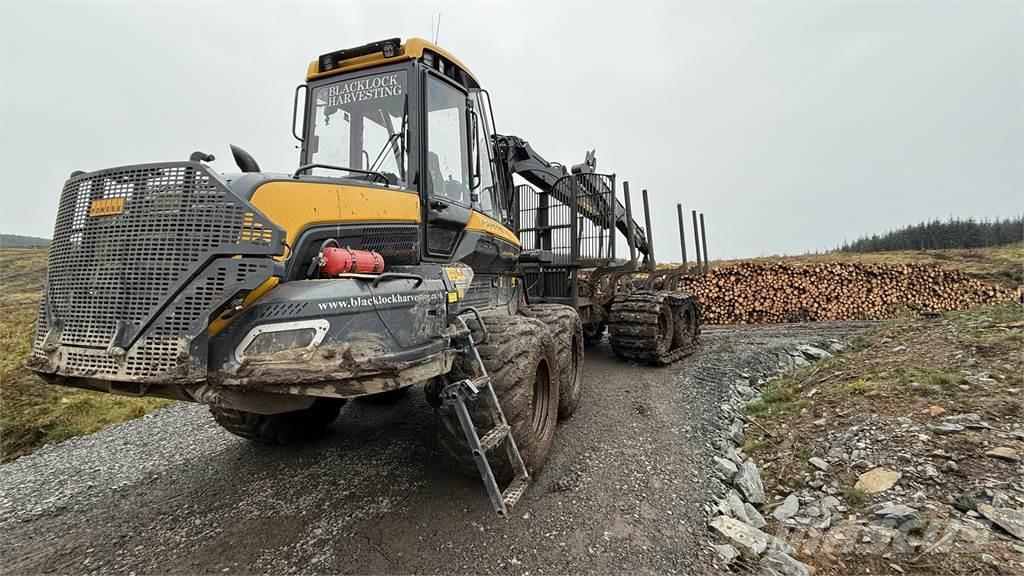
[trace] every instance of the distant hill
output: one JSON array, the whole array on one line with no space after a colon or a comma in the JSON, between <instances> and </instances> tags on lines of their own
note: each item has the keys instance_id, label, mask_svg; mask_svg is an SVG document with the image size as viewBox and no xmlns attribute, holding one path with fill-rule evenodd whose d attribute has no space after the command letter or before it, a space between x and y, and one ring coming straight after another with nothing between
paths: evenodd
<instances>
[{"instance_id":1,"label":"distant hill","mask_svg":"<svg viewBox=\"0 0 1024 576\"><path fill-rule=\"evenodd\" d=\"M49 246L51 240L37 237L9 234L0 234L0 246L7 247L44 247Z\"/></svg>"},{"instance_id":2,"label":"distant hill","mask_svg":"<svg viewBox=\"0 0 1024 576\"><path fill-rule=\"evenodd\" d=\"M838 251L863 253L893 251L980 248L1012 244L1024 240L1024 215L1013 218L990 220L978 220L971 218L964 220L952 218L944 222L936 220L908 226L881 234L865 236L839 247Z\"/></svg>"}]
</instances>

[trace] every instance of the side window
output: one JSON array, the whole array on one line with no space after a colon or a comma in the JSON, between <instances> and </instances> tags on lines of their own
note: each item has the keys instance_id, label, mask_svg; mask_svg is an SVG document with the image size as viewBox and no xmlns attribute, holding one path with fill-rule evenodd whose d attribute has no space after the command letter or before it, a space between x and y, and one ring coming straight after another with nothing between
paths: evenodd
<instances>
[{"instance_id":1,"label":"side window","mask_svg":"<svg viewBox=\"0 0 1024 576\"><path fill-rule=\"evenodd\" d=\"M434 77L427 76L427 187L430 195L465 205L469 205L468 132L466 125L466 95Z\"/></svg>"},{"instance_id":2,"label":"side window","mask_svg":"<svg viewBox=\"0 0 1024 576\"><path fill-rule=\"evenodd\" d=\"M498 189L495 185L495 180L493 170L493 159L492 140L493 128L490 124L490 116L486 101L479 92L475 92L474 97L475 106L480 120L480 129L478 133L478 149L480 153L480 185L478 189L482 211L496 220L503 221L503 211Z\"/></svg>"}]
</instances>

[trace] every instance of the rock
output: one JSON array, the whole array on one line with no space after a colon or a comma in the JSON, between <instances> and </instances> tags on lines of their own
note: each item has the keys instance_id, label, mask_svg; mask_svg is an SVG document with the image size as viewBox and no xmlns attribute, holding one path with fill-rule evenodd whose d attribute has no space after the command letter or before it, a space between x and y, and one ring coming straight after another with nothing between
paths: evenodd
<instances>
[{"instance_id":1,"label":"rock","mask_svg":"<svg viewBox=\"0 0 1024 576\"><path fill-rule=\"evenodd\" d=\"M1020 459L1018 453L1015 449L1008 447L997 447L985 452L985 455L988 456L1010 461L1016 461Z\"/></svg>"},{"instance_id":2,"label":"rock","mask_svg":"<svg viewBox=\"0 0 1024 576\"><path fill-rule=\"evenodd\" d=\"M979 504L976 509L984 516L1000 527L1020 540L1024 540L1024 512L1009 508L996 508L987 504Z\"/></svg>"},{"instance_id":3,"label":"rock","mask_svg":"<svg viewBox=\"0 0 1024 576\"><path fill-rule=\"evenodd\" d=\"M728 544L716 545L714 547L719 556L726 564L730 563L739 557L739 553L735 547Z\"/></svg>"},{"instance_id":4,"label":"rock","mask_svg":"<svg viewBox=\"0 0 1024 576\"><path fill-rule=\"evenodd\" d=\"M768 546L769 539L768 535L758 529L732 518L725 516L716 516L709 524L712 530L728 543L735 547L742 556L752 559L756 559L765 552Z\"/></svg>"},{"instance_id":5,"label":"rock","mask_svg":"<svg viewBox=\"0 0 1024 576\"><path fill-rule=\"evenodd\" d=\"M716 456L714 459L714 472L717 478L725 482L731 482L738 470L737 466L731 461L725 458Z\"/></svg>"},{"instance_id":6,"label":"rock","mask_svg":"<svg viewBox=\"0 0 1024 576\"><path fill-rule=\"evenodd\" d=\"M787 554L780 551L771 551L760 560L759 565L762 574L766 576L809 576L809 570L807 566L791 557Z\"/></svg>"},{"instance_id":7,"label":"rock","mask_svg":"<svg viewBox=\"0 0 1024 576\"><path fill-rule=\"evenodd\" d=\"M950 421L957 421L980 422L982 417L976 413L961 413L963 414L958 414L944 417L943 420Z\"/></svg>"},{"instance_id":8,"label":"rock","mask_svg":"<svg viewBox=\"0 0 1024 576\"><path fill-rule=\"evenodd\" d=\"M728 431L728 436L737 446L743 446L745 438L744 433L744 426L742 421L738 418L733 420Z\"/></svg>"},{"instance_id":9,"label":"rock","mask_svg":"<svg viewBox=\"0 0 1024 576\"><path fill-rule=\"evenodd\" d=\"M731 442L726 441L722 443L723 445L721 451L723 456L735 464L738 465L742 463L742 460L737 453L736 448Z\"/></svg>"},{"instance_id":10,"label":"rock","mask_svg":"<svg viewBox=\"0 0 1024 576\"><path fill-rule=\"evenodd\" d=\"M789 519L796 515L799 510L799 500L795 494L791 494L786 497L782 503L773 510L772 514L777 520L782 521Z\"/></svg>"},{"instance_id":11,"label":"rock","mask_svg":"<svg viewBox=\"0 0 1024 576\"><path fill-rule=\"evenodd\" d=\"M874 513L876 518L880 519L883 526L898 528L905 532L922 529L923 525L922 517L918 511L905 505L885 505Z\"/></svg>"},{"instance_id":12,"label":"rock","mask_svg":"<svg viewBox=\"0 0 1024 576\"><path fill-rule=\"evenodd\" d=\"M747 385L740 385L742 386L737 386L736 390L744 399L749 400L757 395L757 391L751 387Z\"/></svg>"},{"instance_id":13,"label":"rock","mask_svg":"<svg viewBox=\"0 0 1024 576\"><path fill-rule=\"evenodd\" d=\"M811 457L808 461L812 466L823 472L829 470L829 465L822 459L818 457Z\"/></svg>"},{"instance_id":14,"label":"rock","mask_svg":"<svg viewBox=\"0 0 1024 576\"><path fill-rule=\"evenodd\" d=\"M749 503L744 503L743 506L745 513L748 519L748 523L755 528L763 528L767 523L763 517L755 507Z\"/></svg>"},{"instance_id":15,"label":"rock","mask_svg":"<svg viewBox=\"0 0 1024 576\"><path fill-rule=\"evenodd\" d=\"M937 434L950 434L963 431L965 429L962 425L951 423L943 423L936 426L930 427L931 431Z\"/></svg>"},{"instance_id":16,"label":"rock","mask_svg":"<svg viewBox=\"0 0 1024 576\"><path fill-rule=\"evenodd\" d=\"M779 371L783 373L791 371L795 369L795 363L793 358L788 354L784 352L779 352L777 356L778 356L778 361Z\"/></svg>"},{"instance_id":17,"label":"rock","mask_svg":"<svg viewBox=\"0 0 1024 576\"><path fill-rule=\"evenodd\" d=\"M825 427L827 424L827 419L825 418L821 418L821 419L814 421L813 424L814 425L818 427Z\"/></svg>"},{"instance_id":18,"label":"rock","mask_svg":"<svg viewBox=\"0 0 1024 576\"><path fill-rule=\"evenodd\" d=\"M718 502L717 509L724 515L735 518L745 523L751 522L747 515L745 506L739 494L736 490L729 490L729 493Z\"/></svg>"},{"instance_id":19,"label":"rock","mask_svg":"<svg viewBox=\"0 0 1024 576\"><path fill-rule=\"evenodd\" d=\"M907 346L899 346L895 347L890 351L893 353L898 353L903 352L907 350Z\"/></svg>"},{"instance_id":20,"label":"rock","mask_svg":"<svg viewBox=\"0 0 1024 576\"><path fill-rule=\"evenodd\" d=\"M946 412L946 411L943 407L933 405L928 408L928 414L932 417L936 417Z\"/></svg>"},{"instance_id":21,"label":"rock","mask_svg":"<svg viewBox=\"0 0 1024 576\"><path fill-rule=\"evenodd\" d=\"M791 555L795 555L796 551L794 547L783 540L770 534L766 534L768 541L768 551L779 551Z\"/></svg>"},{"instance_id":22,"label":"rock","mask_svg":"<svg viewBox=\"0 0 1024 576\"><path fill-rule=\"evenodd\" d=\"M901 473L892 470L884 467L877 467L860 475L854 487L856 489L864 492L868 494L874 494L886 491L891 488L902 477Z\"/></svg>"},{"instance_id":23,"label":"rock","mask_svg":"<svg viewBox=\"0 0 1024 576\"><path fill-rule=\"evenodd\" d=\"M734 484L748 501L754 504L763 504L765 501L765 497L763 484L755 464L749 458L740 466L737 474L734 478Z\"/></svg>"},{"instance_id":24,"label":"rock","mask_svg":"<svg viewBox=\"0 0 1024 576\"><path fill-rule=\"evenodd\" d=\"M819 361L832 356L832 354L826 351L816 347L808 345L802 345L797 348L798 352L803 355L804 358L811 361Z\"/></svg>"}]
</instances>

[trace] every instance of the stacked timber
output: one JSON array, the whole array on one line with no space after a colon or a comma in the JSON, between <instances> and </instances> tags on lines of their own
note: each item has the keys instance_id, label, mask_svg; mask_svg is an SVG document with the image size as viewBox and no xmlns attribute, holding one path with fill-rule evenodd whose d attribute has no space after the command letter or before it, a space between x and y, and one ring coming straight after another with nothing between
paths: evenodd
<instances>
[{"instance_id":1,"label":"stacked timber","mask_svg":"<svg viewBox=\"0 0 1024 576\"><path fill-rule=\"evenodd\" d=\"M899 265L844 263L804 265L768 261L743 263L714 269L705 274L683 277L679 290L698 296L703 305L704 322L711 324L757 323L894 318L908 313L965 309L980 304L1021 299L1021 291L992 286L972 278L959 271L924 265Z\"/></svg>"}]
</instances>

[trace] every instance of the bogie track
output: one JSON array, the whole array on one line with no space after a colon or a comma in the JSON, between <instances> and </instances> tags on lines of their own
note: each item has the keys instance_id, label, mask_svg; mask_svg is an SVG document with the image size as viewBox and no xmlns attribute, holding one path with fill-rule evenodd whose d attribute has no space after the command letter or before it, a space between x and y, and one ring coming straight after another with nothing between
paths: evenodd
<instances>
[{"instance_id":1,"label":"bogie track","mask_svg":"<svg viewBox=\"0 0 1024 576\"><path fill-rule=\"evenodd\" d=\"M614 353L628 361L657 365L666 365L692 353L695 349L697 337L700 332L700 305L696 297L678 292L642 290L616 296L612 303L609 321L609 339Z\"/></svg>"}]
</instances>

